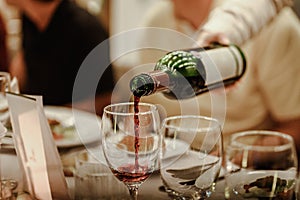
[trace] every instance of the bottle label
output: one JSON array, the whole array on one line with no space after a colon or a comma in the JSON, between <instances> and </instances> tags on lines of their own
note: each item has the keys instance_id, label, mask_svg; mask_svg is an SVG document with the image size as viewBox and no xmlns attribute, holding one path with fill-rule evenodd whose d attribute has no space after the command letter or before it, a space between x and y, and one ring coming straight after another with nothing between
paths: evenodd
<instances>
[{"instance_id":1,"label":"bottle label","mask_svg":"<svg viewBox=\"0 0 300 200\"><path fill-rule=\"evenodd\" d=\"M201 59L202 62L205 68L206 74L206 85L209 85L220 82L224 80L236 77L239 77L243 72L243 60L240 53L236 47L232 46L228 47L222 47L214 49L210 49L209 51L191 52L193 54L198 58Z\"/></svg>"}]
</instances>

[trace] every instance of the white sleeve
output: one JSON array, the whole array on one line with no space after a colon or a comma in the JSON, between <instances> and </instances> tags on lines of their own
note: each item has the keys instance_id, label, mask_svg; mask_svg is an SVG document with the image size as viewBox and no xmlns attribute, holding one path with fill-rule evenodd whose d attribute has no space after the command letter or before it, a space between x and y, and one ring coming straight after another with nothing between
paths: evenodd
<instances>
[{"instance_id":1,"label":"white sleeve","mask_svg":"<svg viewBox=\"0 0 300 200\"><path fill-rule=\"evenodd\" d=\"M212 11L207 22L201 29L207 31L211 33L222 33L226 35L233 43L240 45L250 38L255 34L266 24L276 16L276 15L283 7L292 5L293 0L228 0L223 4Z\"/></svg>"}]
</instances>

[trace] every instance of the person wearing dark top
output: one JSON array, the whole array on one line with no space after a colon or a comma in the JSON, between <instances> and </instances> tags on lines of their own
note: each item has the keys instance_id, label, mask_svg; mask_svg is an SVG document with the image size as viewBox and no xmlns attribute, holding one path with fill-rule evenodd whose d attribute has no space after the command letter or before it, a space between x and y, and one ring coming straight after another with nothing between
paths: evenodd
<instances>
[{"instance_id":1,"label":"person wearing dark top","mask_svg":"<svg viewBox=\"0 0 300 200\"><path fill-rule=\"evenodd\" d=\"M6 27L3 19L1 15L0 16L0 71L7 71L8 69L8 58L6 42L6 35L7 37Z\"/></svg>"},{"instance_id":2,"label":"person wearing dark top","mask_svg":"<svg viewBox=\"0 0 300 200\"><path fill-rule=\"evenodd\" d=\"M74 82L78 71L86 57L96 46L108 38L108 34L97 18L78 6L73 2L69 0L5 0L9 3L19 7L22 13L23 51L19 56L19 61L14 62L11 73L15 72L20 81L21 92L27 94L42 95L44 104L47 105L70 105L73 100L73 106L75 101L81 101L94 94L88 94L84 91L75 99L72 98L73 88ZM103 67L107 68L100 81L97 91L97 96L101 105L96 104L97 109L101 110L110 100L110 92L113 88L113 78L112 71L110 66L96 66L100 68ZM109 60L109 51L108 44L104 53L99 55L99 59ZM17 66L23 64L23 69ZM91 108L82 108L86 110Z\"/></svg>"}]
</instances>

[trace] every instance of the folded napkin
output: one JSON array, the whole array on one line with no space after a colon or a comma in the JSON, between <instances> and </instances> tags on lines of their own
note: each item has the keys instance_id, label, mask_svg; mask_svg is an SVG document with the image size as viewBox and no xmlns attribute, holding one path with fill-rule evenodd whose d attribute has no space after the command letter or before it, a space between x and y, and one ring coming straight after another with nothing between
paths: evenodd
<instances>
[{"instance_id":1,"label":"folded napkin","mask_svg":"<svg viewBox=\"0 0 300 200\"><path fill-rule=\"evenodd\" d=\"M18 78L14 77L13 78L10 83L10 91L13 93L15 93L19 94L20 93L18 80L16 79Z\"/></svg>"},{"instance_id":2,"label":"folded napkin","mask_svg":"<svg viewBox=\"0 0 300 200\"><path fill-rule=\"evenodd\" d=\"M175 178L181 181L177 182L181 185L194 185L199 188L204 189L210 187L214 182L218 176L220 172L221 166L221 162L222 162L221 158L214 156L205 154L197 151L189 150L183 155L176 159L170 166L166 166L166 172L170 174L174 178Z\"/></svg>"}]
</instances>

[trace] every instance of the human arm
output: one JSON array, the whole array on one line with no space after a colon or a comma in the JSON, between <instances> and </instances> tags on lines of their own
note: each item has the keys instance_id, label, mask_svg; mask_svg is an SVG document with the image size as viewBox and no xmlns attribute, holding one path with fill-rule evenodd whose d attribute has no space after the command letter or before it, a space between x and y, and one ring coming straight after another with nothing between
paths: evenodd
<instances>
[{"instance_id":1,"label":"human arm","mask_svg":"<svg viewBox=\"0 0 300 200\"><path fill-rule=\"evenodd\" d=\"M280 10L286 6L291 6L294 0L261 0L257 1L249 0L230 0L213 10L209 17L207 22L201 27L200 32L197 43L201 46L205 46L212 42L228 43L231 42L240 45L260 31L262 27L272 20L277 14Z\"/></svg>"}]
</instances>

